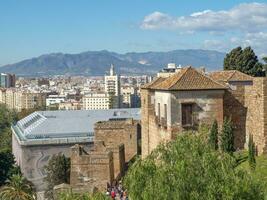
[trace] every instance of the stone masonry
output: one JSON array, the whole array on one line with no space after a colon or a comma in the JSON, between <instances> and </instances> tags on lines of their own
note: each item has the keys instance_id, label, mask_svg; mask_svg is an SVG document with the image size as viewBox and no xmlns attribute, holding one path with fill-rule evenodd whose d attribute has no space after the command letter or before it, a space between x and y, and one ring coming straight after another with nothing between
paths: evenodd
<instances>
[{"instance_id":1,"label":"stone masonry","mask_svg":"<svg viewBox=\"0 0 267 200\"><path fill-rule=\"evenodd\" d=\"M202 123L210 125L216 118L220 129L222 125L225 117L231 118L233 125L235 137L235 149L245 149L247 146L249 135L252 135L259 154L263 153L267 153L267 81L266 77L262 78L255 78L234 70L217 72L207 75L198 71L191 67L182 69L171 77L159 77L150 83L141 88L141 99L142 148L142 158L146 157L160 143L174 139L177 134L184 130L196 130L198 126ZM183 122L190 122L189 126Z\"/></svg>"},{"instance_id":2,"label":"stone masonry","mask_svg":"<svg viewBox=\"0 0 267 200\"><path fill-rule=\"evenodd\" d=\"M120 119L122 120L117 120L101 121L95 124L94 130L95 134L95 140L98 141L104 141L104 142L107 146L111 145L115 145L124 144L125 148L125 162L128 163L138 152L140 155L140 150L138 147L138 142L140 142L141 136L141 128L140 123L138 120L128 119Z\"/></svg>"},{"instance_id":3,"label":"stone masonry","mask_svg":"<svg viewBox=\"0 0 267 200\"><path fill-rule=\"evenodd\" d=\"M84 150L83 146L76 145L71 148L71 169L70 186L77 191L90 191L96 188L100 191L105 191L107 184L112 184L115 178L123 174L124 172L124 148L123 144L116 147L109 147L105 146L104 142L98 141L100 142L95 142L94 148L88 152Z\"/></svg>"}]
</instances>

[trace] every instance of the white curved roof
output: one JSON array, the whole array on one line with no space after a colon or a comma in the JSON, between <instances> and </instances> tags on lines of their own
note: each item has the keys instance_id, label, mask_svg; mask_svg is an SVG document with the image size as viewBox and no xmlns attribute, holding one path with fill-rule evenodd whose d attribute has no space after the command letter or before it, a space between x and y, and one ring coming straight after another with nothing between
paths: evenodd
<instances>
[{"instance_id":1,"label":"white curved roof","mask_svg":"<svg viewBox=\"0 0 267 200\"><path fill-rule=\"evenodd\" d=\"M140 120L140 109L110 109L108 110L86 110L64 111L38 111L33 113L19 121L12 127L18 138L22 141L32 140L51 139L61 138L64 139L68 138L89 137L93 137L94 133L94 124L99 121L105 121L110 119L131 118L138 120Z\"/></svg>"}]
</instances>

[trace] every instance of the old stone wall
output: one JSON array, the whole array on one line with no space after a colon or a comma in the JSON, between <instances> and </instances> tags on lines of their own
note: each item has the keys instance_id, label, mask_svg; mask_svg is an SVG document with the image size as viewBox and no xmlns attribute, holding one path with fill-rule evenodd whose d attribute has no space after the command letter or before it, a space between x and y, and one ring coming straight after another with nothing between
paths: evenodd
<instances>
[{"instance_id":1,"label":"old stone wall","mask_svg":"<svg viewBox=\"0 0 267 200\"><path fill-rule=\"evenodd\" d=\"M245 105L245 87L251 87L251 85L245 85L239 84L237 85L231 85L232 89L227 91L226 92L224 96L224 117L229 119L230 118L232 122L235 137L235 141L234 141L236 150L244 148L246 131L246 124L247 108Z\"/></svg>"},{"instance_id":2,"label":"old stone wall","mask_svg":"<svg viewBox=\"0 0 267 200\"><path fill-rule=\"evenodd\" d=\"M141 93L142 95L142 105L141 109L142 113L142 155L143 159L146 156L162 142L168 141L175 138L178 133L184 130L184 127L182 127L181 110L181 105L184 103L193 103L193 108L194 128L197 128L201 123L210 124L216 119L221 128L223 121L223 99L224 91L220 90L198 91L172 91L166 92L158 91L154 93L151 91L143 89ZM164 110L164 104L166 104L167 111L167 119L165 118L163 110ZM158 107L160 104L160 116L158 112L159 108Z\"/></svg>"},{"instance_id":3,"label":"old stone wall","mask_svg":"<svg viewBox=\"0 0 267 200\"><path fill-rule=\"evenodd\" d=\"M245 87L245 106L247 107L246 124L245 123L246 130L245 134L246 140L246 145L244 146L247 146L249 135L251 134L255 143L257 151L259 154L263 153L267 153L267 78L254 78L253 81L253 86L249 87Z\"/></svg>"},{"instance_id":4,"label":"old stone wall","mask_svg":"<svg viewBox=\"0 0 267 200\"><path fill-rule=\"evenodd\" d=\"M92 188L97 188L101 191L106 191L107 183L111 184L114 179L114 166L113 153L107 150L102 142L102 144L98 143L94 151L86 152L81 145L76 145L71 148L71 169L70 186L75 189L76 188L83 188L88 191L92 190Z\"/></svg>"},{"instance_id":5,"label":"old stone wall","mask_svg":"<svg viewBox=\"0 0 267 200\"><path fill-rule=\"evenodd\" d=\"M150 124L151 120L153 125L154 124L154 120L153 116L154 112L154 104L152 104L152 100L153 94L154 93L147 89L141 89L141 121L142 131L141 138L142 154L142 158L144 158L151 152L150 149L150 133L149 135L150 131L151 123Z\"/></svg>"},{"instance_id":6,"label":"old stone wall","mask_svg":"<svg viewBox=\"0 0 267 200\"><path fill-rule=\"evenodd\" d=\"M106 149L108 151L109 151L113 152L114 174L114 178L118 180L119 179L124 175L125 171L125 151L124 144L120 144L119 146L115 145L111 146L107 146Z\"/></svg>"},{"instance_id":7,"label":"old stone wall","mask_svg":"<svg viewBox=\"0 0 267 200\"><path fill-rule=\"evenodd\" d=\"M140 141L141 137L141 131L140 122L136 120L130 119L126 119L126 120L104 121L99 122L95 124L94 130L95 134L95 140L98 141L104 141L105 145L110 146L124 144L125 150L125 162L129 162L138 152L138 142Z\"/></svg>"}]
</instances>

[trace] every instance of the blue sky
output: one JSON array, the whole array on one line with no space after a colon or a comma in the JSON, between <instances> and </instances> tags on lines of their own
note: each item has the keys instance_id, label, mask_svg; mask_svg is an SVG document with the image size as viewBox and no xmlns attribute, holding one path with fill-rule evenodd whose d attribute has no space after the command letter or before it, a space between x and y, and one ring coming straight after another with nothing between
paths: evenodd
<instances>
[{"instance_id":1,"label":"blue sky","mask_svg":"<svg viewBox=\"0 0 267 200\"><path fill-rule=\"evenodd\" d=\"M135 51L139 52L148 51L165 51L177 49L186 49L193 48L212 49L226 52L239 45L244 46L251 45L260 57L267 54L267 1L260 1L218 0L151 0L29 0L2 0L0 4L0 65L16 62L20 60L54 52L75 53L92 50L100 50L105 49L121 53Z\"/></svg>"}]
</instances>

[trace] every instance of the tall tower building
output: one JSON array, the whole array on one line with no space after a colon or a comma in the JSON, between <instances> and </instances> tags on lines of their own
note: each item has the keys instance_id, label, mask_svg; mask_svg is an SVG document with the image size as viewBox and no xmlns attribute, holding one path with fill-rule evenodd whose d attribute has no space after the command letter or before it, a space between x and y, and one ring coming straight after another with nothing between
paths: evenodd
<instances>
[{"instance_id":1,"label":"tall tower building","mask_svg":"<svg viewBox=\"0 0 267 200\"><path fill-rule=\"evenodd\" d=\"M15 87L15 81L16 79L14 74L8 74L0 73L0 87L5 88Z\"/></svg>"},{"instance_id":2,"label":"tall tower building","mask_svg":"<svg viewBox=\"0 0 267 200\"><path fill-rule=\"evenodd\" d=\"M105 78L105 91L108 95L109 93L111 104L113 105L110 107L115 108L120 108L121 106L121 99L120 82L120 75L117 75L115 72L115 70L113 64L111 64L110 71L109 75L106 75Z\"/></svg>"}]
</instances>

